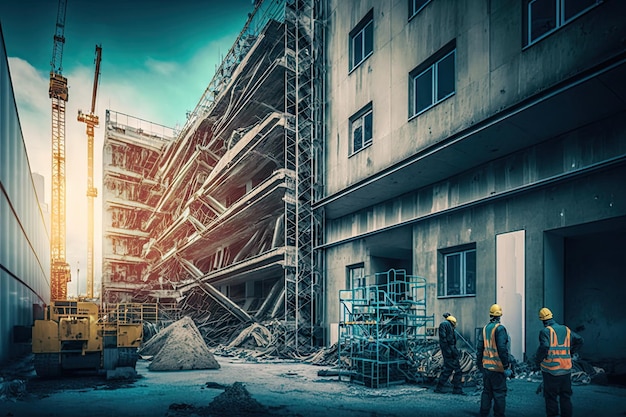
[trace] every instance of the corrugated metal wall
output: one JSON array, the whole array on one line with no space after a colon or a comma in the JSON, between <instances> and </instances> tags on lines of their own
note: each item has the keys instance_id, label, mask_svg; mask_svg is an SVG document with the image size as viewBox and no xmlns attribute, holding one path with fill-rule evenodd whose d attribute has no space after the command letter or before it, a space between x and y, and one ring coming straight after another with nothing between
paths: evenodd
<instances>
[{"instance_id":1,"label":"corrugated metal wall","mask_svg":"<svg viewBox=\"0 0 626 417\"><path fill-rule=\"evenodd\" d=\"M48 302L50 297L49 274L50 254L49 239L43 214L37 197L20 125L16 106L2 31L0 26L0 363L4 363L14 356L30 350L29 338L34 312L41 311L44 304Z\"/></svg>"}]
</instances>

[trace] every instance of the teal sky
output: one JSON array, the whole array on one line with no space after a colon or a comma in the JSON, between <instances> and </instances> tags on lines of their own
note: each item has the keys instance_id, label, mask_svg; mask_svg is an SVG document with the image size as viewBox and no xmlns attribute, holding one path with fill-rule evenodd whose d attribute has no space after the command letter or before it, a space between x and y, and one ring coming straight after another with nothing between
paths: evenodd
<instances>
[{"instance_id":1,"label":"teal sky","mask_svg":"<svg viewBox=\"0 0 626 417\"><path fill-rule=\"evenodd\" d=\"M185 112L194 108L212 77L221 57L225 54L246 22L247 16L253 9L252 0L183 0L167 2L142 0L67 0L63 62L63 74L68 77L70 89L70 101L81 100L86 108L90 102L90 95L85 98L73 94L72 72L93 70L96 43L102 45L101 81L98 104L142 118L172 127L177 123L184 124ZM58 4L57 0L0 0L0 18L8 55L25 61L47 78L50 68ZM128 95L117 90L131 85L140 92L141 101L134 104L139 107L160 102L161 109L132 112L133 106L119 103L113 97Z\"/></svg>"},{"instance_id":2,"label":"teal sky","mask_svg":"<svg viewBox=\"0 0 626 417\"><path fill-rule=\"evenodd\" d=\"M88 113L90 109L95 67L95 45L102 45L102 57L95 112L101 121L94 134L94 184L99 192L95 202L94 283L98 290L101 274L102 220L102 153L105 116L108 109L175 129L184 126L187 112L193 110L213 77L215 71L243 28L254 7L252 0L205 1L197 0L159 1L137 0L67 0L62 67L62 74L68 79L69 99L66 105L65 141L66 149L67 230L66 259L71 266L73 279L78 275L82 295L86 292L87 240L87 152L85 124L77 121L78 109ZM48 87L58 6L58 0L0 0L0 23L8 57L10 74L22 132L28 155L31 170L45 177L45 203L50 204L51 150L51 102L48 96ZM76 284L74 280L68 286L68 295L76 294Z\"/></svg>"}]
</instances>

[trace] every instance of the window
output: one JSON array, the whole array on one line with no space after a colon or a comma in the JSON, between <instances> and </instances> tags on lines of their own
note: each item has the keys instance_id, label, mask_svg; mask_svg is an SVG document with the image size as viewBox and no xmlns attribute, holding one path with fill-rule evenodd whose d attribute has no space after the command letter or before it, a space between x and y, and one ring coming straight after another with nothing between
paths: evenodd
<instances>
[{"instance_id":1,"label":"window","mask_svg":"<svg viewBox=\"0 0 626 417\"><path fill-rule=\"evenodd\" d=\"M583 14L602 2L602 0L528 0L526 7L525 43L529 45L543 38L577 17Z\"/></svg>"},{"instance_id":2,"label":"window","mask_svg":"<svg viewBox=\"0 0 626 417\"><path fill-rule=\"evenodd\" d=\"M440 274L440 278L438 284L438 297L463 296L475 295L476 281L476 251L474 247L470 249L442 253L443 259L443 273Z\"/></svg>"},{"instance_id":3,"label":"window","mask_svg":"<svg viewBox=\"0 0 626 417\"><path fill-rule=\"evenodd\" d=\"M350 72L373 53L373 10L370 10L363 20L350 32Z\"/></svg>"},{"instance_id":4,"label":"window","mask_svg":"<svg viewBox=\"0 0 626 417\"><path fill-rule=\"evenodd\" d=\"M350 154L356 153L372 143L373 135L373 115L372 104L370 103L350 118L350 127L351 145Z\"/></svg>"},{"instance_id":5,"label":"window","mask_svg":"<svg viewBox=\"0 0 626 417\"><path fill-rule=\"evenodd\" d=\"M346 289L354 290L352 294L353 299L366 299L366 288L365 288L367 284L366 279L364 272L364 266L361 262L361 264L352 265L347 267L347 282Z\"/></svg>"},{"instance_id":6,"label":"window","mask_svg":"<svg viewBox=\"0 0 626 417\"><path fill-rule=\"evenodd\" d=\"M361 288L366 286L366 280L364 274L364 266L361 262L361 264L353 265L347 267L348 271L347 283L346 288L351 289Z\"/></svg>"},{"instance_id":7,"label":"window","mask_svg":"<svg viewBox=\"0 0 626 417\"><path fill-rule=\"evenodd\" d=\"M409 117L415 116L423 112L449 97L455 93L455 85L456 75L455 50L444 49L445 53L443 56L435 55L434 62L422 65L415 70L409 75L410 79L410 94Z\"/></svg>"},{"instance_id":8,"label":"window","mask_svg":"<svg viewBox=\"0 0 626 417\"><path fill-rule=\"evenodd\" d=\"M408 0L409 14L408 13L409 19L421 11L431 0Z\"/></svg>"}]
</instances>

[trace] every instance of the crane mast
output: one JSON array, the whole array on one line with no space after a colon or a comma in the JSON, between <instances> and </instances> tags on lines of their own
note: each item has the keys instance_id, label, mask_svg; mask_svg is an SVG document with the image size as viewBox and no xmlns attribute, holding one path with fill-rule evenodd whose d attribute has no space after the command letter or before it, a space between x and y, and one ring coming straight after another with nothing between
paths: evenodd
<instances>
[{"instance_id":1,"label":"crane mast","mask_svg":"<svg viewBox=\"0 0 626 417\"><path fill-rule=\"evenodd\" d=\"M86 123L88 168L87 185L88 209L88 241L87 246L88 250L87 273L87 298L93 298L94 294L94 270L93 265L94 259L94 200L97 196L97 190L94 186L93 175L93 155L94 133L94 127L99 125L99 120L98 116L94 114L101 58L101 46L96 45L95 70L91 106L90 113L86 114L79 110L77 120Z\"/></svg>"},{"instance_id":2,"label":"crane mast","mask_svg":"<svg viewBox=\"0 0 626 417\"><path fill-rule=\"evenodd\" d=\"M52 102L52 162L51 197L51 300L62 300L67 298L67 284L70 278L70 267L66 260L66 203L65 154L65 109L68 98L67 79L62 76L62 57L65 40L64 33L65 28L66 0L59 0L50 75L49 90L49 96Z\"/></svg>"}]
</instances>

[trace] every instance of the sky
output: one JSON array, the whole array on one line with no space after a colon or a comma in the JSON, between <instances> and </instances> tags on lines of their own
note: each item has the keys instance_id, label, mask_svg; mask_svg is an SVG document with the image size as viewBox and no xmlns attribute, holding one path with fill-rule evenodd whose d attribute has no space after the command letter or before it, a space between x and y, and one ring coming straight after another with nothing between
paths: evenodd
<instances>
[{"instance_id":1,"label":"sky","mask_svg":"<svg viewBox=\"0 0 626 417\"><path fill-rule=\"evenodd\" d=\"M62 61L62 75L68 79L69 99L66 105L65 135L66 157L66 259L71 268L73 281L68 285L68 296L76 295L78 278L81 295L86 294L87 246L87 147L86 124L77 121L78 110L90 113L95 67L95 47L100 44L102 52L95 113L100 119L94 135L94 186L99 190L94 205L94 291L98 293L101 273L102 233L102 150L106 113L108 109L176 129L185 125L186 113L193 110L210 82L223 57L233 44L254 8L253 0L180 0L169 2L141 0L67 0ZM18 112L31 170L45 177L45 202L50 208L51 154L51 100L47 94L58 8L58 0L0 0L0 20Z\"/></svg>"}]
</instances>

